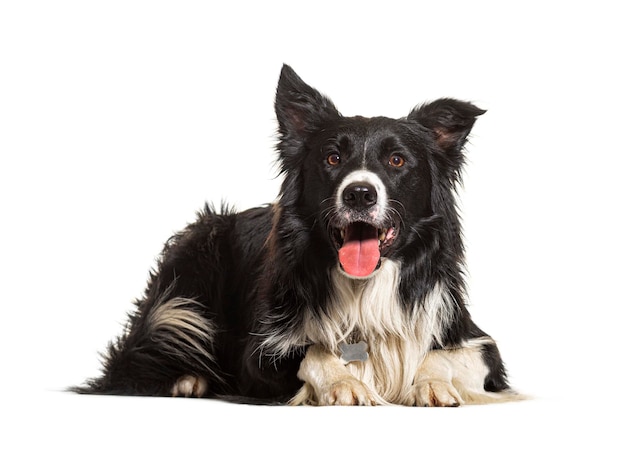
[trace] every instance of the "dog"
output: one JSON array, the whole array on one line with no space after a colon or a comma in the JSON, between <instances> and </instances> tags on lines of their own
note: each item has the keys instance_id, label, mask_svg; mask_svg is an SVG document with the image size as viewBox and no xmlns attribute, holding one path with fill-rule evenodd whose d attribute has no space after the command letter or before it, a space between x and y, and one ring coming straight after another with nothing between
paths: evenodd
<instances>
[{"instance_id":1,"label":"dog","mask_svg":"<svg viewBox=\"0 0 626 451\"><path fill-rule=\"evenodd\" d=\"M329 98L304 82L290 66L283 65L274 99L278 126L277 155L283 183L275 203L237 213L223 205L219 212L206 204L194 222L168 240L142 298L137 300L122 336L111 342L103 356L103 374L72 390L82 393L216 398L249 403L307 405L372 405L447 406L515 400L521 396L510 387L497 344L473 322L465 304L464 250L455 195L464 163L464 146L476 119L486 111L466 102L447 97L416 107L403 119L343 117Z\"/></svg>"}]
</instances>

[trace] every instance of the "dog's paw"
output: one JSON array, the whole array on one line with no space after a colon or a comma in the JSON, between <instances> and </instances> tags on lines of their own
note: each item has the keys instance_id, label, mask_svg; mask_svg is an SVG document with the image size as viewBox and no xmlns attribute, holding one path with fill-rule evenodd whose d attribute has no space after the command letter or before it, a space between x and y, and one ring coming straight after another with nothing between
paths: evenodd
<instances>
[{"instance_id":1,"label":"dog's paw","mask_svg":"<svg viewBox=\"0 0 626 451\"><path fill-rule=\"evenodd\" d=\"M419 382L414 387L415 405L427 407L456 407L463 404L462 398L454 386L449 382L431 379Z\"/></svg>"},{"instance_id":2,"label":"dog's paw","mask_svg":"<svg viewBox=\"0 0 626 451\"><path fill-rule=\"evenodd\" d=\"M352 405L361 405L370 406L376 404L375 397L365 384L354 378L339 380L329 386L319 397L319 405L341 405L345 406Z\"/></svg>"},{"instance_id":3,"label":"dog's paw","mask_svg":"<svg viewBox=\"0 0 626 451\"><path fill-rule=\"evenodd\" d=\"M171 391L173 397L201 397L205 394L208 387L207 381L203 377L190 375L183 375L174 384Z\"/></svg>"}]
</instances>

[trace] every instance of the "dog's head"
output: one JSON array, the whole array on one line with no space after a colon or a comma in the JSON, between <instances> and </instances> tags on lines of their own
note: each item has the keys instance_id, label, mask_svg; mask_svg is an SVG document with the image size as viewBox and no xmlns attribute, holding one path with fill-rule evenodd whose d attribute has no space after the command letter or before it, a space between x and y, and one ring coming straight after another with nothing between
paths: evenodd
<instances>
[{"instance_id":1,"label":"dog's head","mask_svg":"<svg viewBox=\"0 0 626 451\"><path fill-rule=\"evenodd\" d=\"M423 225L437 220L454 222L449 227L458 228L452 192L459 176L463 161L462 149L477 116L485 112L471 104L452 99L442 99L414 108L406 118L396 119L385 118L343 117L330 100L302 81L289 66L284 66L278 84L275 107L279 126L279 159L284 179L280 197L282 205L323 236L337 257L344 272L351 277L360 278L371 276L380 265L382 258L402 258L423 240Z\"/></svg>"}]
</instances>

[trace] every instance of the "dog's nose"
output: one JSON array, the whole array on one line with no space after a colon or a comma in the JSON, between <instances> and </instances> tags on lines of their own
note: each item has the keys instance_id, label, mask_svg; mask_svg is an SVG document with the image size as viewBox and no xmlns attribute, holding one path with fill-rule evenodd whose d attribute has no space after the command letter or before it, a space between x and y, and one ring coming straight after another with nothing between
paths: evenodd
<instances>
[{"instance_id":1,"label":"dog's nose","mask_svg":"<svg viewBox=\"0 0 626 451\"><path fill-rule=\"evenodd\" d=\"M377 200L377 193L375 188L370 184L362 182L349 184L343 191L342 196L344 205L359 210L368 208L376 204Z\"/></svg>"}]
</instances>

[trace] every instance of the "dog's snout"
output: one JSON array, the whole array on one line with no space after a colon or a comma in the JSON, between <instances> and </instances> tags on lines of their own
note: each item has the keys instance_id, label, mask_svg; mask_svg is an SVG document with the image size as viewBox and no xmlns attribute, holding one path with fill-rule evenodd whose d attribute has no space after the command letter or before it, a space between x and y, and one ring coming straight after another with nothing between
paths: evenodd
<instances>
[{"instance_id":1,"label":"dog's snout","mask_svg":"<svg viewBox=\"0 0 626 451\"><path fill-rule=\"evenodd\" d=\"M342 194L343 204L349 207L359 210L368 208L376 204L378 196L375 187L368 183L358 182L360 183L352 183L345 188Z\"/></svg>"}]
</instances>

